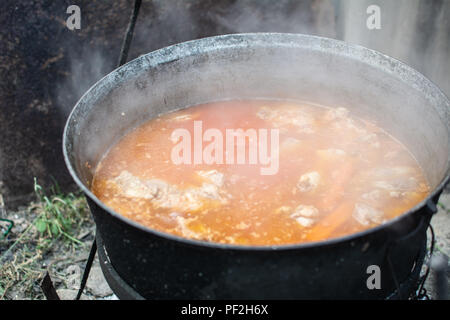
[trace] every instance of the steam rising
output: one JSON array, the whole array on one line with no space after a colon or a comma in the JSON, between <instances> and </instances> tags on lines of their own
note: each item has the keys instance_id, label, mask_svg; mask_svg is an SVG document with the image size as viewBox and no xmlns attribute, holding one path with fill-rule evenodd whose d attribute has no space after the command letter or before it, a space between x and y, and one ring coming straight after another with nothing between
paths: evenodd
<instances>
[{"instance_id":1,"label":"steam rising","mask_svg":"<svg viewBox=\"0 0 450 320\"><path fill-rule=\"evenodd\" d=\"M224 27L232 33L263 32L275 32L298 33L321 35L331 37L335 37L334 26L334 9L331 1L278 1L274 2L262 1L238 1L229 6L223 14L211 13L208 15L218 24Z\"/></svg>"},{"instance_id":2,"label":"steam rising","mask_svg":"<svg viewBox=\"0 0 450 320\"><path fill-rule=\"evenodd\" d=\"M340 0L337 10L337 20L338 38L353 43L377 50L400 60L412 66L436 83L446 94L450 97L450 64L448 60L450 56L450 1L399 0L394 1L384 0ZM364 11L371 4L379 5L381 12L381 30L372 31L364 27L367 16Z\"/></svg>"},{"instance_id":3,"label":"steam rising","mask_svg":"<svg viewBox=\"0 0 450 320\"><path fill-rule=\"evenodd\" d=\"M198 0L155 0L144 2L138 19L129 57L132 59L142 54L176 43L207 36L218 34L256 32L281 32L310 34L340 39L372 48L397 58L413 66L436 82L446 93L450 96L450 65L447 60L450 55L450 1L436 2L418 0L400 0L396 1L384 0L307 0L301 1L289 0L269 1L251 0L206 2ZM90 86L115 67L118 52L106 53L97 49L93 50L87 44L80 53L71 55L71 72L67 82L62 84L59 89L59 101L63 109L63 115L67 116L74 104ZM381 7L382 30L373 31L366 28L366 8L373 4ZM118 30L125 31L125 26L118 26Z\"/></svg>"},{"instance_id":4,"label":"steam rising","mask_svg":"<svg viewBox=\"0 0 450 320\"><path fill-rule=\"evenodd\" d=\"M58 95L57 93L58 104L61 106L63 115L67 117L77 101L96 81L100 80L103 76L112 71L113 63L112 57L107 55L104 53L97 50L91 50L88 45L79 56L74 53L70 56L70 76L67 77L67 81L58 87Z\"/></svg>"},{"instance_id":5,"label":"steam rising","mask_svg":"<svg viewBox=\"0 0 450 320\"><path fill-rule=\"evenodd\" d=\"M275 32L304 33L340 39L372 48L400 59L423 72L450 94L449 76L450 66L447 60L450 54L450 22L448 18L450 11L450 2L441 2L437 5L419 0L384 1L380 0L313 0L297 1L291 0L269 1L248 0L211 2L201 6L205 1L157 0L144 2L137 23L129 57L133 59L140 55L175 43L218 34L257 32ZM110 102L111 106L104 108L101 118L105 121L91 132L85 133L99 136L98 143L108 143L101 136L101 130L111 127L114 122L120 127L117 131L124 133L131 125L120 120L122 115L132 114L153 99L161 101L170 106L180 100L186 103L177 107L208 101L198 101L196 97L206 96L203 91L208 90L217 95L224 91L220 83L223 65L209 65L209 70L198 70L188 81L194 82L201 77L202 72L214 73L218 84L213 91L210 86L195 86L197 92L192 92L193 88L177 91L176 80L162 77L158 81L172 84L164 87L153 83L144 82L130 85ZM71 74L67 81L59 89L60 103L63 107L62 113L67 116L76 101L89 87L103 76L113 70L117 60L118 51L113 53L106 53L99 50L91 50L87 44L80 54L71 58ZM366 28L366 9L371 4L380 5L382 17L382 30L373 31ZM288 74L291 70L282 57L272 57L279 66L278 70L281 75L285 69ZM87 152L92 160L98 160L97 146L90 144L91 150ZM167 110L164 106L153 106L147 115L154 115ZM327 74L315 75L326 83ZM149 90L140 90L136 86L145 86ZM141 118L131 124L137 125ZM258 62L248 60L249 64ZM126 30L124 25L119 30ZM238 87L234 90L245 90Z\"/></svg>"}]
</instances>

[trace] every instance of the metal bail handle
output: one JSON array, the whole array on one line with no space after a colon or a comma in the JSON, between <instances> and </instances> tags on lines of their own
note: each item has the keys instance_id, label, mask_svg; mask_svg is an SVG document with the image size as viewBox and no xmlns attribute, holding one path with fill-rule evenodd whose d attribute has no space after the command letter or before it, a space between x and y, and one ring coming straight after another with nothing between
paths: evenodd
<instances>
[{"instance_id":1,"label":"metal bail handle","mask_svg":"<svg viewBox=\"0 0 450 320\"><path fill-rule=\"evenodd\" d=\"M421 231L425 226L430 227L428 215L421 215L419 224L412 231L405 235L395 239L392 239L388 242L385 255L385 261L386 261L392 278L396 287L397 299L401 299L399 300L410 298L403 295L403 286L400 282L394 267L391 257L392 248L393 249L397 243L405 241L411 238ZM420 272L420 268L417 267L417 263L422 265L424 257L419 253L416 259L416 266L409 276L410 279L413 273ZM432 205L429 210L428 206L427 202L426 211L430 216L435 213ZM438 210L434 204L434 209Z\"/></svg>"},{"instance_id":2,"label":"metal bail handle","mask_svg":"<svg viewBox=\"0 0 450 320\"><path fill-rule=\"evenodd\" d=\"M141 6L142 0L135 0L133 9L122 46L118 63L118 67L122 66L127 60L129 50L133 36L135 26L137 18L138 18L139 12ZM97 250L97 245L95 235L94 240L91 247L88 259L86 263L81 282L80 287L76 296L75 301L80 299L87 282L91 267L93 263ZM48 300L58 300L60 299L56 291L48 273L42 282L41 287L44 293Z\"/></svg>"},{"instance_id":3,"label":"metal bail handle","mask_svg":"<svg viewBox=\"0 0 450 320\"><path fill-rule=\"evenodd\" d=\"M440 193L431 199L427 200L425 207L425 214L421 216L420 224L410 233L404 237L393 240L390 241L387 247L386 254L385 258L387 262L392 276L395 283L399 299L406 298L402 296L401 287L393 265L391 259L390 255L392 248L397 242L406 240L408 239L417 233L422 229L425 222L427 223L427 225L431 232L431 242L429 254L431 260L433 256L435 241L435 237L433 229L430 223L431 217L439 211L436 204L440 195ZM424 288L424 284L427 279L429 274L430 268L428 265L425 274L419 281L418 296L415 298L422 299L429 299Z\"/></svg>"},{"instance_id":4,"label":"metal bail handle","mask_svg":"<svg viewBox=\"0 0 450 320\"><path fill-rule=\"evenodd\" d=\"M133 9L122 46L119 59L118 66L119 67L126 63L128 55L129 50L133 36L135 25L138 17L141 4L143 0L135 0ZM75 300L79 300L85 287L90 271L93 262L97 251L97 247L96 238L94 238L91 248L88 260L83 273L82 280L78 293Z\"/></svg>"},{"instance_id":5,"label":"metal bail handle","mask_svg":"<svg viewBox=\"0 0 450 320\"><path fill-rule=\"evenodd\" d=\"M437 213L438 209L436 203L431 199L429 199L426 203L426 207L427 213L431 216L432 216Z\"/></svg>"}]
</instances>

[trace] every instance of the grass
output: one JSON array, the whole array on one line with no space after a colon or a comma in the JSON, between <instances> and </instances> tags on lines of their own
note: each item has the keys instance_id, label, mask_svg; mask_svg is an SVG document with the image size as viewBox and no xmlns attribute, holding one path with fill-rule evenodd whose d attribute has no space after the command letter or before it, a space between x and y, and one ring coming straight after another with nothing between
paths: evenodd
<instances>
[{"instance_id":1,"label":"grass","mask_svg":"<svg viewBox=\"0 0 450 320\"><path fill-rule=\"evenodd\" d=\"M440 206L442 210L443 209L447 214L450 213L450 209L445 206L442 202L439 202L438 204L439 208Z\"/></svg>"},{"instance_id":2,"label":"grass","mask_svg":"<svg viewBox=\"0 0 450 320\"><path fill-rule=\"evenodd\" d=\"M62 194L57 186L52 187L52 196L48 197L41 186L37 184L36 179L35 178L34 188L39 200L37 208L38 207L40 213L34 225L39 232L51 239L62 237L70 243L74 245L82 245L83 243L72 236L74 234L74 230L78 230L86 217L86 204L83 197L77 196L71 193L64 195Z\"/></svg>"},{"instance_id":3,"label":"grass","mask_svg":"<svg viewBox=\"0 0 450 320\"><path fill-rule=\"evenodd\" d=\"M86 247L83 242L79 239L92 225L88 208L83 195L71 193L63 194L56 183L47 193L35 180L34 185L36 201L20 214L24 216L26 225L21 233L16 233L14 227L7 238L0 241L0 299L13 298L16 293L23 299L37 299L44 298L39 285L47 269L53 261L60 260L62 256L70 257Z\"/></svg>"}]
</instances>

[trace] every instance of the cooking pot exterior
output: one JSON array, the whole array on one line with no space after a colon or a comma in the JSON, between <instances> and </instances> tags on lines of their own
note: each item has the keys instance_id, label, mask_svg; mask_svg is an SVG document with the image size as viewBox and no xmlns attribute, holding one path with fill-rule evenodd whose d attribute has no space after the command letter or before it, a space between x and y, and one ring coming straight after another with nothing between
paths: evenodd
<instances>
[{"instance_id":1,"label":"cooking pot exterior","mask_svg":"<svg viewBox=\"0 0 450 320\"><path fill-rule=\"evenodd\" d=\"M64 134L64 152L67 165L74 179L85 193L99 232L112 265L119 275L143 297L155 299L211 298L220 299L280 299L315 299L386 298L396 290L393 274L401 284L409 277L426 239L426 230L441 191L448 181L450 102L429 80L400 62L371 50L330 39L292 34L241 34L201 39L165 48L137 58L103 78L82 97L70 115ZM104 205L89 190L95 167L110 146L127 132L153 117L183 107L216 100L254 98L288 99L309 101L324 105L347 107L354 114L378 123L408 147L421 165L433 191L427 199L403 215L376 228L342 238L316 243L269 247L249 247L209 243L185 239L152 230L125 218ZM367 285L370 265L380 266L382 288L370 290ZM404 293L409 294L411 288L406 288Z\"/></svg>"},{"instance_id":2,"label":"cooking pot exterior","mask_svg":"<svg viewBox=\"0 0 450 320\"><path fill-rule=\"evenodd\" d=\"M421 253L426 237L426 210L419 211L398 223L402 226L400 231L393 229L382 229L376 232L353 239L309 246L302 248L256 250L251 248L243 249L210 247L186 242L169 240L135 228L120 220L111 218L108 212L98 207L93 201L88 201L109 259L116 272L137 292L146 299L384 299L395 294L396 288L392 273L387 261L388 253L394 268L394 273L400 283L407 283L410 287L401 288L402 298L407 298L415 287L409 278L411 272ZM374 265L380 267L381 289L369 289L367 282L373 271L368 272L368 267ZM394 244L390 240L405 238Z\"/></svg>"}]
</instances>

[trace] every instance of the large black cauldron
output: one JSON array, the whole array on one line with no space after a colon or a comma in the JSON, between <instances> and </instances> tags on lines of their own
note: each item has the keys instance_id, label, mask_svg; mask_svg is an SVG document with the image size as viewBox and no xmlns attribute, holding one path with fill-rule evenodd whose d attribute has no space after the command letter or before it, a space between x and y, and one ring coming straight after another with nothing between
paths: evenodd
<instances>
[{"instance_id":1,"label":"large black cauldron","mask_svg":"<svg viewBox=\"0 0 450 320\"><path fill-rule=\"evenodd\" d=\"M143 55L111 73L98 82L80 99L68 120L64 135L64 152L67 165L74 179L87 196L94 219L111 264L120 277L145 298L165 299L178 298L385 298L395 292L397 283L403 283L417 264L426 239L426 229L440 194L449 176L449 135L450 103L440 90L422 75L400 62L374 51L334 40L310 36L287 34L244 34L222 36L186 42ZM230 98L278 98L311 101L322 105L345 106L355 114L380 124L409 148L423 168L433 191L427 199L401 216L377 228L333 240L307 244L269 247L251 247L208 243L180 238L144 227L121 216L101 203L89 190L94 168L111 145L131 129L155 116L181 107ZM366 284L369 265L378 265L381 270L381 289L369 290Z\"/></svg>"}]
</instances>

